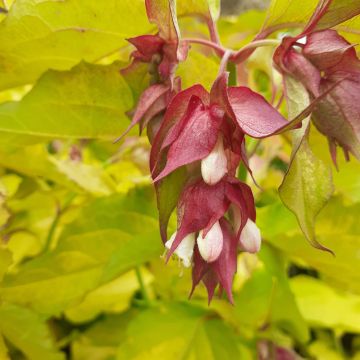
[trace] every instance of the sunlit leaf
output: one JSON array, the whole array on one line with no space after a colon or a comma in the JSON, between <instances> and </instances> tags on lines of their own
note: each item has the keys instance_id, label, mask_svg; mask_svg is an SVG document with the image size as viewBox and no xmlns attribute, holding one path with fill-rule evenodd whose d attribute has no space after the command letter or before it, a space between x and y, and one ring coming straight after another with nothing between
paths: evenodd
<instances>
[{"instance_id":1,"label":"sunlit leaf","mask_svg":"<svg viewBox=\"0 0 360 360\"><path fill-rule=\"evenodd\" d=\"M114 139L126 129L128 121L123 113L132 107L133 103L131 91L119 72L119 65L115 64L107 66L93 65L82 63L68 72L51 71L45 74L31 91L19 102L8 102L0 105L0 132L21 135L29 135L44 138L103 138Z\"/></svg>"},{"instance_id":2,"label":"sunlit leaf","mask_svg":"<svg viewBox=\"0 0 360 360\"><path fill-rule=\"evenodd\" d=\"M159 256L160 250L160 243L156 220L148 216L139 214L145 210L139 208L138 212L129 212L128 207L131 207L131 199L127 207L126 198L114 198L109 201L97 201L85 208L79 217L79 221L69 225L65 230L55 250L38 257L22 266L19 272L13 275L8 275L4 280L1 288L2 298L19 304L25 304L44 314L56 314L79 301L87 292L96 288L135 266L155 256ZM51 286L52 292L48 291Z\"/></svg>"},{"instance_id":3,"label":"sunlit leaf","mask_svg":"<svg viewBox=\"0 0 360 360\"><path fill-rule=\"evenodd\" d=\"M15 2L5 20L0 23L0 88L6 88L34 82L40 75L48 69L67 70L82 60L92 62L113 52L127 44L125 38L148 32L151 26L146 18L145 6L143 0L125 1L110 0L104 1L91 0L51 1L37 0L33 1L21 0Z\"/></svg>"},{"instance_id":4,"label":"sunlit leaf","mask_svg":"<svg viewBox=\"0 0 360 360\"><path fill-rule=\"evenodd\" d=\"M308 142L309 118L303 122L302 128L293 131L293 146L291 162L287 173L279 189L280 196L285 205L296 215L300 226L306 237L314 247L323 248L317 241L315 235L315 218L330 198L333 190L331 171L329 166L315 156L310 147ZM293 118L303 109L307 106L309 100L306 90L294 79L289 76L286 79L286 93L289 112L289 117Z\"/></svg>"},{"instance_id":5,"label":"sunlit leaf","mask_svg":"<svg viewBox=\"0 0 360 360\"><path fill-rule=\"evenodd\" d=\"M11 252L5 249L1 248L0 249L0 281L1 281L8 268L12 262L12 259Z\"/></svg>"},{"instance_id":6,"label":"sunlit leaf","mask_svg":"<svg viewBox=\"0 0 360 360\"><path fill-rule=\"evenodd\" d=\"M263 266L253 272L249 280L244 284L239 293L235 298L236 307L234 311L239 323L254 329L266 328L270 325L277 325L290 333L301 342L305 342L308 338L308 332L307 327L296 305L293 294L291 292L285 271L285 265L282 261L278 253L272 249L264 246L260 253L260 258L263 262Z\"/></svg>"},{"instance_id":7,"label":"sunlit leaf","mask_svg":"<svg viewBox=\"0 0 360 360\"><path fill-rule=\"evenodd\" d=\"M51 338L49 330L44 322L39 315L30 311L30 310L13 305L7 305L3 304L0 308L0 331L6 339L25 354L29 360L35 360L43 359L56 360L66 359L65 358L64 354L57 351Z\"/></svg>"},{"instance_id":8,"label":"sunlit leaf","mask_svg":"<svg viewBox=\"0 0 360 360\"><path fill-rule=\"evenodd\" d=\"M192 15L194 14L203 16L206 18L210 18L217 20L220 14L220 8L221 0L177 0L177 10L179 16L184 15Z\"/></svg>"},{"instance_id":9,"label":"sunlit leaf","mask_svg":"<svg viewBox=\"0 0 360 360\"><path fill-rule=\"evenodd\" d=\"M207 312L199 308L184 304L176 304L166 305L151 309L142 312L131 321L127 327L125 341L120 345L118 353L117 359L138 359L146 357L148 359L172 359L176 358L189 359L232 359L239 358L239 352L234 334L220 319L213 317Z\"/></svg>"},{"instance_id":10,"label":"sunlit leaf","mask_svg":"<svg viewBox=\"0 0 360 360\"><path fill-rule=\"evenodd\" d=\"M81 303L69 308L65 313L67 318L76 323L88 321L94 318L102 312L113 313L120 313L127 309L130 305L131 300L134 294L139 288L139 283L134 271L130 271L112 281L101 286L95 290L87 294L83 301ZM152 278L151 273L142 271L143 280L146 287L151 282Z\"/></svg>"},{"instance_id":11,"label":"sunlit leaf","mask_svg":"<svg viewBox=\"0 0 360 360\"><path fill-rule=\"evenodd\" d=\"M304 237L294 227L292 214L285 208L275 204L265 208L258 212L258 217L259 225L263 231L263 237L300 264L309 266L319 271L324 278L329 282L335 286L355 292L360 294L360 278L358 268L359 257L358 252L360 245L359 239L360 233L360 229L358 225L357 215L360 210L360 204L347 204L343 202L341 198L333 198L330 201L319 215L317 221L317 238L320 243L334 251L335 257L330 254L311 247L304 241ZM272 225L268 222L275 215ZM261 226L262 222L269 226Z\"/></svg>"},{"instance_id":12,"label":"sunlit leaf","mask_svg":"<svg viewBox=\"0 0 360 360\"><path fill-rule=\"evenodd\" d=\"M291 287L294 293L301 312L307 321L312 325L318 327L325 327L332 328L344 332L346 331L351 332L360 333L360 315L358 311L360 304L360 296L353 295L342 291L337 291L319 280L313 278L302 276L298 276L291 280Z\"/></svg>"},{"instance_id":13,"label":"sunlit leaf","mask_svg":"<svg viewBox=\"0 0 360 360\"><path fill-rule=\"evenodd\" d=\"M205 55L199 52L194 51L190 50L187 61L179 64L178 68L177 73L181 78L182 86L184 89L190 87L195 83L199 83L209 90L216 78L218 70L219 64L214 57ZM203 71L206 66L207 71Z\"/></svg>"}]
</instances>

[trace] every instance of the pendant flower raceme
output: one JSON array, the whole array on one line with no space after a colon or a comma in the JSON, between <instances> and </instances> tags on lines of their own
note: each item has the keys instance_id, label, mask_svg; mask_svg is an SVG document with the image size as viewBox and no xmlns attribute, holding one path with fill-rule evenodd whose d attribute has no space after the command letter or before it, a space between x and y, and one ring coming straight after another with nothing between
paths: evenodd
<instances>
[{"instance_id":1,"label":"pendant flower raceme","mask_svg":"<svg viewBox=\"0 0 360 360\"><path fill-rule=\"evenodd\" d=\"M156 131L161 121L163 113L172 98L181 88L181 84L180 79L175 77L175 70L179 62L185 59L187 55L188 47L187 42L180 42L180 33L176 16L176 10L172 2L165 2L160 4L152 0L145 0L147 14L150 21L157 25L159 32L154 35L141 35L127 40L137 49L131 53L133 59L132 63L126 68L122 70L123 77L131 79L139 70L139 66L143 63L147 63L151 80L151 85L141 94L136 107L132 115L132 121L124 135L133 127L138 123L140 126L140 132L149 125L151 129L149 133ZM152 135L148 136L152 141Z\"/></svg>"},{"instance_id":2,"label":"pendant flower raceme","mask_svg":"<svg viewBox=\"0 0 360 360\"><path fill-rule=\"evenodd\" d=\"M360 159L360 62L353 45L348 42L334 30L330 29L315 31L317 24L325 13L313 17L302 33L295 37L285 37L274 55L274 61L279 71L285 75L290 75L303 84L308 91L311 98L315 99L325 92L330 91L327 95L317 103L312 114L313 121L318 130L328 138L331 154L336 165L336 145L342 146L347 160L350 152L358 159Z\"/></svg>"},{"instance_id":3,"label":"pendant flower raceme","mask_svg":"<svg viewBox=\"0 0 360 360\"><path fill-rule=\"evenodd\" d=\"M245 134L258 138L266 137L280 132L289 126L289 122L260 95L245 87L227 87L228 74L224 72L218 77L209 93L199 84L176 94L170 103L165 114L162 124L153 141L150 159L151 170L159 198L161 203L161 183L181 167L186 173L183 187L176 205L177 210L178 228L168 241L166 235L167 219L160 219L162 231L163 240L168 250L167 259L175 253L187 267L191 257L193 265L193 290L202 279L207 288L210 301L217 286L225 291L228 297L232 301L231 285L236 269L237 252L241 250L253 253L259 251L261 242L260 232L255 223L255 206L251 189L245 184L236 179L236 170L241 161L247 166L244 142Z\"/></svg>"}]
</instances>

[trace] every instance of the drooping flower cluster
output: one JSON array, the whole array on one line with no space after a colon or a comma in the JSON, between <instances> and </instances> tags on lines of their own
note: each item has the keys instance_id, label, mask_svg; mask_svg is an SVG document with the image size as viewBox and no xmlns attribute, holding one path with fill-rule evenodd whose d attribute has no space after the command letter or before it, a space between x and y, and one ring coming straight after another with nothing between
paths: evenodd
<instances>
[{"instance_id":1,"label":"drooping flower cluster","mask_svg":"<svg viewBox=\"0 0 360 360\"><path fill-rule=\"evenodd\" d=\"M161 125L153 141L150 159L151 170L155 185L161 187L161 183L179 169L184 169L184 180L177 206L178 228L176 233L171 236L170 240L166 241L166 228L163 234L163 239L168 250L167 259L174 253L183 261L184 267L193 264L193 289L202 279L207 287L210 301L217 286L224 290L232 302L231 285L236 269L236 257L239 249L253 253L259 251L261 240L260 232L255 223L255 208L253 195L249 186L236 179L236 171L241 161L247 166L244 142L245 133L258 139L280 132L290 124L261 96L246 87L227 87L228 74L224 72L217 78L209 94L201 85L196 85L177 94L169 104Z\"/></svg>"},{"instance_id":2,"label":"drooping flower cluster","mask_svg":"<svg viewBox=\"0 0 360 360\"><path fill-rule=\"evenodd\" d=\"M127 78L133 76L138 70L139 66L143 63L148 64L149 72L151 76L151 84L142 94L139 99L130 124L123 136L136 124L140 124L140 132L151 123L151 127L157 128L163 112L172 98L181 88L181 83L179 78L175 78L175 70L178 63L186 58L188 49L188 45L184 42L180 43L180 33L177 22L176 11L171 2L160 3L150 0L145 0L147 15L150 21L158 26L159 32L154 35L141 35L127 40L137 49L131 54L133 60L130 66L122 70L122 74Z\"/></svg>"},{"instance_id":3,"label":"drooping flower cluster","mask_svg":"<svg viewBox=\"0 0 360 360\"><path fill-rule=\"evenodd\" d=\"M161 237L167 250L167 260L173 255L178 257L185 267L192 267L193 284L191 294L201 280L206 285L210 302L217 287L225 291L229 300L233 302L231 287L237 264L237 253L242 250L253 254L259 251L261 244L261 235L256 223L255 204L251 188L236 177L240 163L251 172L245 150L245 135L260 139L294 128L313 111L315 125L329 138L335 162L334 144L342 145L346 153L351 152L358 157L360 153L359 97L360 71L359 62L353 47L334 31L316 27L331 5L331 0L320 2L313 17L302 33L296 37L285 37L274 55L274 63L284 76L292 76L302 83L312 97L310 105L295 118L289 122L260 95L245 87L228 87L228 73L224 71L228 58L238 61L238 56L231 57L225 50L218 76L209 93L200 83L181 91L180 79L175 77L176 65L187 57L188 41L181 41L173 1L160 1L146 0L146 8L149 19L158 26L159 32L155 35L143 35L129 40L137 49L132 53L133 63L122 72L126 76L136 71L139 64L147 63L152 77L151 84L140 96L129 129L138 123L142 131L146 126L151 145L150 168L157 196ZM169 220L175 209L177 216L177 230L169 238L167 231ZM359 12L355 9L353 13L344 15L343 20ZM221 48L216 43L215 50L221 53Z\"/></svg>"},{"instance_id":4,"label":"drooping flower cluster","mask_svg":"<svg viewBox=\"0 0 360 360\"><path fill-rule=\"evenodd\" d=\"M313 100L333 87L333 88L316 106L312 114L313 121L318 130L328 138L331 154L336 165L336 144L343 148L347 160L351 152L358 160L360 157L360 61L353 46L335 31L330 29L316 30L316 25L326 13L319 10L318 15L313 17L302 33L295 37L285 37L273 56L277 67L283 74L292 76L304 85Z\"/></svg>"}]
</instances>

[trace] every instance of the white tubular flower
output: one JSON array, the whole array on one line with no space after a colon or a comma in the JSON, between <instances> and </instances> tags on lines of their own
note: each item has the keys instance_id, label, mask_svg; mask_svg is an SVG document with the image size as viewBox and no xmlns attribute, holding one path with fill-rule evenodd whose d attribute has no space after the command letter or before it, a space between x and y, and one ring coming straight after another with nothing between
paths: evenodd
<instances>
[{"instance_id":1,"label":"white tubular flower","mask_svg":"<svg viewBox=\"0 0 360 360\"><path fill-rule=\"evenodd\" d=\"M174 252L182 262L185 268L186 267L190 267L192 259L195 242L195 233L190 233L192 234L187 235L180 243ZM175 232L171 237L165 244L165 246L169 251L175 239L177 232Z\"/></svg>"},{"instance_id":2,"label":"white tubular flower","mask_svg":"<svg viewBox=\"0 0 360 360\"><path fill-rule=\"evenodd\" d=\"M197 241L198 248L201 256L206 262L212 262L216 260L219 256L222 250L223 246L223 234L219 222L216 222L208 232L204 238L203 235L203 231L200 232Z\"/></svg>"},{"instance_id":3,"label":"white tubular flower","mask_svg":"<svg viewBox=\"0 0 360 360\"><path fill-rule=\"evenodd\" d=\"M246 224L242 230L241 233L239 242L242 249L247 252L252 253L256 253L260 250L261 242L261 234L259 229L255 223L249 218Z\"/></svg>"},{"instance_id":4,"label":"white tubular flower","mask_svg":"<svg viewBox=\"0 0 360 360\"><path fill-rule=\"evenodd\" d=\"M223 144L223 138L220 134L213 149L208 156L201 161L201 171L203 179L208 185L213 185L220 181L227 172L227 160Z\"/></svg>"}]
</instances>

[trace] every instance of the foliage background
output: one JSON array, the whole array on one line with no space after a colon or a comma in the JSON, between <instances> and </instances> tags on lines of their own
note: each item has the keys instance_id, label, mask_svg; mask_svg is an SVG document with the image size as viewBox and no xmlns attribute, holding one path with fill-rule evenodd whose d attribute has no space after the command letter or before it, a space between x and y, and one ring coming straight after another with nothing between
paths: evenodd
<instances>
[{"instance_id":1,"label":"foliage background","mask_svg":"<svg viewBox=\"0 0 360 360\"><path fill-rule=\"evenodd\" d=\"M0 359L75 359L255 359L257 351L272 353L279 346L297 351L304 359L360 359L360 225L360 165L354 161L339 163L340 172L333 170L334 194L315 222L317 239L336 253L335 257L311 247L305 239L294 216L281 202L277 191L288 165L291 149L287 136L248 144L254 174L262 189L255 188L259 224L265 243L258 256L243 253L238 260L239 268L234 287L236 307L229 305L225 299L216 299L208 307L204 288L199 288L191 300L187 301L192 277L174 261L165 266L161 255L163 251L158 231L157 212L147 166L149 146L146 137L138 137L135 130L121 143L113 144L112 140L129 125L125 112L132 108L148 80L144 75L127 84L118 71L128 63L131 50L125 38L156 30L148 23L142 0L120 1L75 0L61 1L32 0L2 1L9 12L0 14L0 227L1 232L0 265ZM248 43L264 22L265 12L253 10L234 17L219 19L219 30L224 44L236 49ZM209 88L218 71L218 61L211 51L194 45L187 61L179 66L184 88L198 81ZM271 80L279 81L271 66L271 48L258 49L245 66L250 86L270 98ZM270 6L270 22L306 22L317 2L311 1L273 0ZM183 36L206 36L205 24L185 16L179 19ZM310 140L314 152L330 167L326 141L312 127ZM350 41L357 43L360 20L358 16L340 28ZM179 0L179 14L186 15L195 4L190 0Z\"/></svg>"}]
</instances>

